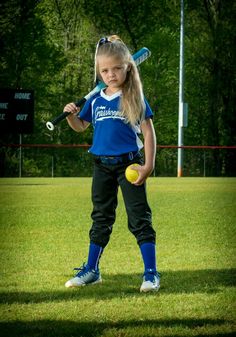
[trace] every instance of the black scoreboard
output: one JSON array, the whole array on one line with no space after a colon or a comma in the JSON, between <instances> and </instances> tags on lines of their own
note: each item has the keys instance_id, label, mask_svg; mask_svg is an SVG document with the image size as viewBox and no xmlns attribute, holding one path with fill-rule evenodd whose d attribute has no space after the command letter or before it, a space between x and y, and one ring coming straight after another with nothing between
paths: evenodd
<instances>
[{"instance_id":1,"label":"black scoreboard","mask_svg":"<svg viewBox=\"0 0 236 337\"><path fill-rule=\"evenodd\" d=\"M24 133L28 134L33 132L34 122L34 94L33 90L15 89L0 89L0 133Z\"/></svg>"}]
</instances>

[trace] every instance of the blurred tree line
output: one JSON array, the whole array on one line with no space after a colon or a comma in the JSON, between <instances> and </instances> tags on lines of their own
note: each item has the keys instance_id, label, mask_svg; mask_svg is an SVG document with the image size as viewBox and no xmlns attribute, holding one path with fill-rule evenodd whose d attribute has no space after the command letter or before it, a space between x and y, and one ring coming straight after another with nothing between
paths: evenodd
<instances>
[{"instance_id":1,"label":"blurred tree line","mask_svg":"<svg viewBox=\"0 0 236 337\"><path fill-rule=\"evenodd\" d=\"M59 114L65 104L82 97L93 88L94 54L96 43L100 37L111 34L118 34L128 45L132 53L145 46L151 50L153 56L140 66L140 72L146 96L155 113L154 124L157 136L157 143L161 145L177 145L178 131L179 41L180 25L180 1L174 0L56 0L3 0L0 5L0 16L1 30L0 35L1 55L0 87L5 88L22 88L33 89L35 93L35 125L33 134L23 135L23 143L82 144L92 144L92 128L81 134L74 133L63 120L52 133L45 126L46 122ZM235 0L185 0L185 100L189 105L188 127L184 129L184 144L189 145L226 145L236 145L235 84L236 65L235 50L236 41L235 12L236 4ZM214 150L210 156L212 163L212 175L236 175L235 150L220 151ZM71 156L86 170L86 159L74 150L68 149L59 155L51 151L61 175L72 175L78 173L70 160ZM1 175L17 175L17 153L10 148L1 146ZM160 155L159 170L176 161L176 151L166 159L164 150ZM18 134L1 134L1 144L20 142ZM35 161L25 155L25 159L32 175L42 174ZM40 156L43 158L47 155L42 151Z\"/></svg>"}]
</instances>

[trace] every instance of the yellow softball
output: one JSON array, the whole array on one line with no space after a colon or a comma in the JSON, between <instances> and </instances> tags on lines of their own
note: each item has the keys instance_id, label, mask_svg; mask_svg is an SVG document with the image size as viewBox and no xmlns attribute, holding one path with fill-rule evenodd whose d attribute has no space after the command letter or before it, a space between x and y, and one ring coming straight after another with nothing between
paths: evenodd
<instances>
[{"instance_id":1,"label":"yellow softball","mask_svg":"<svg viewBox=\"0 0 236 337\"><path fill-rule=\"evenodd\" d=\"M140 166L139 164L135 163L130 165L126 168L125 173L126 179L131 183L135 182L138 178L139 174L138 171L135 170L130 167L135 166Z\"/></svg>"}]
</instances>

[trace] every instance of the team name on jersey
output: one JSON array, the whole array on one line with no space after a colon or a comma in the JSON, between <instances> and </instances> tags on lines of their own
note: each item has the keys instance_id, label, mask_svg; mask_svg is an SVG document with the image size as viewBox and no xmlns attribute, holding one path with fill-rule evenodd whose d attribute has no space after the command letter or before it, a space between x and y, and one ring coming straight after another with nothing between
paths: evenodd
<instances>
[{"instance_id":1,"label":"team name on jersey","mask_svg":"<svg viewBox=\"0 0 236 337\"><path fill-rule=\"evenodd\" d=\"M126 119L122 116L120 111L116 110L112 110L111 108L107 108L106 106L100 105L101 106L97 106L94 112L94 116L95 122L104 120L105 119L110 118L115 119L119 119L123 120Z\"/></svg>"}]
</instances>

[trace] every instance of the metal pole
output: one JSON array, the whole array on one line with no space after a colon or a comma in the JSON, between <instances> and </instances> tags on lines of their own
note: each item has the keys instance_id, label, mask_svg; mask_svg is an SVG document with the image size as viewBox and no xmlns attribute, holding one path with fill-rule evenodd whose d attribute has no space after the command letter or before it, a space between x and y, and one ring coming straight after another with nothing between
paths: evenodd
<instances>
[{"instance_id":1,"label":"metal pole","mask_svg":"<svg viewBox=\"0 0 236 337\"><path fill-rule=\"evenodd\" d=\"M20 144L19 149L19 176L21 179L22 173L22 146L21 148L22 142L22 134L20 134L19 137L19 146Z\"/></svg>"},{"instance_id":2,"label":"metal pole","mask_svg":"<svg viewBox=\"0 0 236 337\"><path fill-rule=\"evenodd\" d=\"M183 146L184 144L183 127L184 123L183 122L183 117L184 95L184 0L180 0L181 6L180 30L180 53L179 74L179 109L178 130L178 146ZM183 173L183 148L178 148L178 160L177 175L178 177L182 177Z\"/></svg>"},{"instance_id":3,"label":"metal pole","mask_svg":"<svg viewBox=\"0 0 236 337\"><path fill-rule=\"evenodd\" d=\"M204 177L206 177L206 154L205 153L206 153L204 149L203 151L204 151Z\"/></svg>"},{"instance_id":4,"label":"metal pole","mask_svg":"<svg viewBox=\"0 0 236 337\"><path fill-rule=\"evenodd\" d=\"M53 179L54 175L54 157L52 154L51 161L51 176Z\"/></svg>"}]
</instances>

